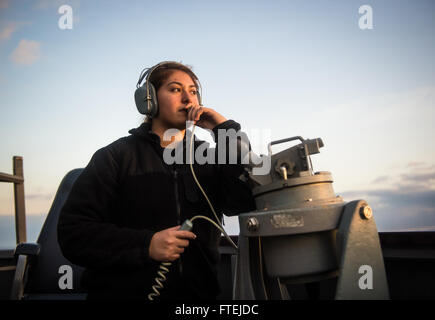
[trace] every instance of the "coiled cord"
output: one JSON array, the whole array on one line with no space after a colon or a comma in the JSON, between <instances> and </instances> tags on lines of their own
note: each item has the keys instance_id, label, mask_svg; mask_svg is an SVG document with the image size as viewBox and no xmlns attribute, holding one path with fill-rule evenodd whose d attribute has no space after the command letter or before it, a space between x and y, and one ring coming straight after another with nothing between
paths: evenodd
<instances>
[{"instance_id":1,"label":"coiled cord","mask_svg":"<svg viewBox=\"0 0 435 320\"><path fill-rule=\"evenodd\" d=\"M155 279L156 284L151 287L154 292L153 292L148 295L148 299L150 300L154 300L154 297L160 296L160 294L159 290L164 288L163 287L163 282L166 281L166 276L165 276L169 271L168 267L172 265L172 263L170 262L162 262L159 267L160 270L156 273L159 275Z\"/></svg>"},{"instance_id":2,"label":"coiled cord","mask_svg":"<svg viewBox=\"0 0 435 320\"><path fill-rule=\"evenodd\" d=\"M164 281L166 281L166 276L165 276L169 271L168 267L172 265L172 263L170 262L162 262L159 267L160 270L156 273L159 275L155 279L156 284L152 286L152 288L153 292L148 295L148 299L152 301L155 297L160 296L160 294L159 290L163 289L164 285L163 284ZM191 226L193 221L197 219L203 219L208 221L211 223L222 232L224 230L217 223L208 217L200 215L197 215L190 219L191 220L188 219L184 222L182 227L180 229L188 230L190 229L189 225ZM186 226L187 224L187 228L183 228Z\"/></svg>"}]
</instances>

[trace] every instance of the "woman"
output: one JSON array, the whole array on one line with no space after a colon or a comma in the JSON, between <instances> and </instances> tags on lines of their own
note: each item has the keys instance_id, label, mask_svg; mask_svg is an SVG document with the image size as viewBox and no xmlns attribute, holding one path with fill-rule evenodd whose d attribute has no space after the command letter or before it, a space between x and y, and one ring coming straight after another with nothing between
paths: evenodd
<instances>
[{"instance_id":1,"label":"woman","mask_svg":"<svg viewBox=\"0 0 435 320\"><path fill-rule=\"evenodd\" d=\"M217 278L217 267L219 260L218 248L221 232L206 220L195 220L192 231L178 230L182 222L199 214L214 219L212 211L195 182L188 163L168 164L164 157L165 147L182 147L183 153L190 152L186 147L186 121L193 121L196 125L213 131L216 138L219 130L240 130L240 125L232 120L228 120L214 109L199 106L197 78L188 67L178 63L168 62L157 66L149 76L149 81L154 86L158 102L158 113L148 119L139 127L128 131L131 135L121 138L96 152L74 185L60 215L58 227L58 240L65 257L73 263L86 268L82 277L82 283L89 293L87 298L147 298L156 282L157 272L162 262L171 262L162 288L158 289L157 299L215 299L220 290ZM254 209L254 202L249 188L239 177L246 172L241 164L194 164L193 168L204 190L221 218L223 213L232 215ZM174 128L178 130L169 142L164 140L165 131ZM205 142L195 141L193 151Z\"/></svg>"}]
</instances>

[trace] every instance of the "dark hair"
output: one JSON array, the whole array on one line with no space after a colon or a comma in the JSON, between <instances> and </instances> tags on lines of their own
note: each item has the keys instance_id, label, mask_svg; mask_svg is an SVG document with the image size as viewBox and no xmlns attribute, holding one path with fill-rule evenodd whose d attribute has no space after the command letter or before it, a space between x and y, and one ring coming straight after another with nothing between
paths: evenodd
<instances>
[{"instance_id":1,"label":"dark hair","mask_svg":"<svg viewBox=\"0 0 435 320\"><path fill-rule=\"evenodd\" d=\"M180 70L188 74L192 79L196 86L198 86L197 81L198 83L198 79L192 71L190 66L183 65L174 63L168 63L159 67L153 71L149 79L155 88L157 92L162 85L170 76L175 70Z\"/></svg>"}]
</instances>

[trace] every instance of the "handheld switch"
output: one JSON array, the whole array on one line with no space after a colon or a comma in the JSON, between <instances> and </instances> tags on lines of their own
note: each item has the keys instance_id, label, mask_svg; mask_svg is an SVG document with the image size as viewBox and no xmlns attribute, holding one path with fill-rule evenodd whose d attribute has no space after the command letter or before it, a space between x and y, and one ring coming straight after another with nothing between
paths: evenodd
<instances>
[{"instance_id":1,"label":"handheld switch","mask_svg":"<svg viewBox=\"0 0 435 320\"><path fill-rule=\"evenodd\" d=\"M192 220L186 219L183 223L179 230L182 230L191 231L193 227L193 223L190 221Z\"/></svg>"}]
</instances>

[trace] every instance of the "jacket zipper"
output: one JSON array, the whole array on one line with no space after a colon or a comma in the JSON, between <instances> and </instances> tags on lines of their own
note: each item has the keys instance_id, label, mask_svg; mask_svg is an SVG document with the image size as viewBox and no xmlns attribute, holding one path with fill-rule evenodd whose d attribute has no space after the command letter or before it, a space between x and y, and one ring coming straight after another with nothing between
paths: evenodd
<instances>
[{"instance_id":1,"label":"jacket zipper","mask_svg":"<svg viewBox=\"0 0 435 320\"><path fill-rule=\"evenodd\" d=\"M181 225L181 211L179 198L178 187L178 172L175 168L173 171L174 183L174 188L176 205L177 223L179 225ZM178 263L180 275L181 276L183 272L182 263L182 258L180 254L179 263Z\"/></svg>"}]
</instances>

